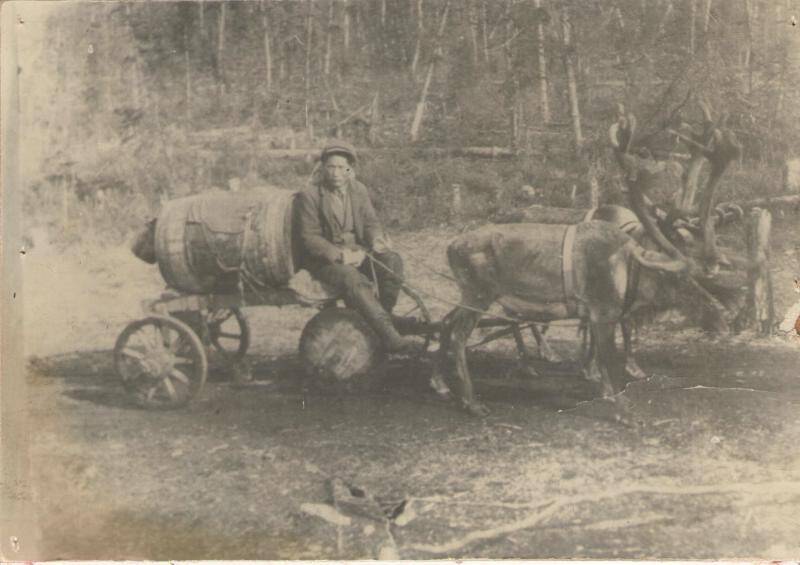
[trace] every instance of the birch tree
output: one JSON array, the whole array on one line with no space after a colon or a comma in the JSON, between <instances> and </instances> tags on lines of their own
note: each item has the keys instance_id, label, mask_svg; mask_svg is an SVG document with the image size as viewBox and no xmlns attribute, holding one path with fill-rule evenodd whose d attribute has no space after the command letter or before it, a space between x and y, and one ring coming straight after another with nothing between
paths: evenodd
<instances>
[{"instance_id":1,"label":"birch tree","mask_svg":"<svg viewBox=\"0 0 800 565\"><path fill-rule=\"evenodd\" d=\"M545 45L545 34L543 18L539 16L537 26L538 77L540 105L542 120L546 124L551 122L550 106L549 101L548 86L547 65ZM535 0L535 5L538 11L542 11L542 0Z\"/></svg>"},{"instance_id":2,"label":"birch tree","mask_svg":"<svg viewBox=\"0 0 800 565\"><path fill-rule=\"evenodd\" d=\"M271 45L270 22L268 11L268 6L264 0L260 4L261 18L263 37L264 63L265 81L265 87L268 91L272 90L273 82L273 66Z\"/></svg>"},{"instance_id":3,"label":"birch tree","mask_svg":"<svg viewBox=\"0 0 800 565\"><path fill-rule=\"evenodd\" d=\"M568 6L563 6L561 11L562 36L564 55L564 63L567 81L569 107L573 129L575 145L578 150L582 147L584 141L582 131L578 97L576 76L574 62L574 50L572 42L572 25L570 19L570 15Z\"/></svg>"},{"instance_id":4,"label":"birch tree","mask_svg":"<svg viewBox=\"0 0 800 565\"><path fill-rule=\"evenodd\" d=\"M441 45L440 45L447 21L450 4L449 0L446 0L441 16L433 50L420 96L413 119L411 128L410 137L412 143L418 141L420 128L424 114L424 111L430 86L434 73L437 59L442 56Z\"/></svg>"}]
</instances>

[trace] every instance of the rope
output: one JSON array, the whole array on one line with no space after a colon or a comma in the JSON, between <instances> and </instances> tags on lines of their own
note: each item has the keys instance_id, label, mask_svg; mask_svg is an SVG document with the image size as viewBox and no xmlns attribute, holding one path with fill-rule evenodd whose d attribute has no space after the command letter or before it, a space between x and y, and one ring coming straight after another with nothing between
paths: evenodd
<instances>
[{"instance_id":1,"label":"rope","mask_svg":"<svg viewBox=\"0 0 800 565\"><path fill-rule=\"evenodd\" d=\"M450 280L450 281L458 283L456 279L450 275L437 270L430 266L422 260L418 258L410 252L408 247L401 244L395 242L391 245L394 245L403 249L406 256L410 258L416 263L427 269L429 271L443 278Z\"/></svg>"},{"instance_id":2,"label":"rope","mask_svg":"<svg viewBox=\"0 0 800 565\"><path fill-rule=\"evenodd\" d=\"M368 257L370 264L371 273L372 277L372 281L373 291L380 302L381 295L380 297L380 286L378 283L375 267L375 263L373 257Z\"/></svg>"},{"instance_id":3,"label":"rope","mask_svg":"<svg viewBox=\"0 0 800 565\"><path fill-rule=\"evenodd\" d=\"M424 295L430 298L455 308L460 308L481 314L483 316L492 316L497 319L513 324L517 324L526 322L530 322L529 320L517 319L502 315L495 315L486 310L481 309L460 303L451 301L419 288L408 284L404 281L402 285L409 288L413 291ZM365 251L366 255L372 260L392 274L399 278L399 276L386 265L375 257L371 252ZM578 325L579 322L555 323L560 321L549 322L550 325L565 326L569 327Z\"/></svg>"}]
</instances>

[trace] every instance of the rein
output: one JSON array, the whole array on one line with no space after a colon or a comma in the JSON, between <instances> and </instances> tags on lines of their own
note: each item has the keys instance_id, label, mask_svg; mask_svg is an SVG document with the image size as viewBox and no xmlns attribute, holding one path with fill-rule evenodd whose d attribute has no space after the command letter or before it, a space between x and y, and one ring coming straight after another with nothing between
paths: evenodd
<instances>
[{"instance_id":1,"label":"rein","mask_svg":"<svg viewBox=\"0 0 800 565\"><path fill-rule=\"evenodd\" d=\"M456 308L460 308L481 314L483 316L492 316L497 319L512 324L517 324L531 322L528 320L518 319L498 314L493 314L488 311L460 303L445 299L439 296L411 285L403 281L401 285L417 293L452 307ZM365 251L366 256L390 273L399 278L399 275L378 259L369 251ZM579 325L573 322L564 323L558 319L547 323L550 325L569 327Z\"/></svg>"}]
</instances>

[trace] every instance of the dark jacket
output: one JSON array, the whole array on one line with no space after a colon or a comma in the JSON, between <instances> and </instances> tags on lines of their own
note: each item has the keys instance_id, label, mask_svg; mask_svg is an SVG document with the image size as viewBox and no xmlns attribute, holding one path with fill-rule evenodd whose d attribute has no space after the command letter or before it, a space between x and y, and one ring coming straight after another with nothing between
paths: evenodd
<instances>
[{"instance_id":1,"label":"dark jacket","mask_svg":"<svg viewBox=\"0 0 800 565\"><path fill-rule=\"evenodd\" d=\"M338 240L340 227L334 216L331 204L331 196L326 188L315 184L298 194L296 206L297 235L300 239L303 253L302 265L311 271L327 264L340 262L342 256L341 248L332 242ZM363 184L357 181L351 181L348 188L351 202L356 243L367 249L372 249L375 239L382 235L382 229L366 188Z\"/></svg>"}]
</instances>

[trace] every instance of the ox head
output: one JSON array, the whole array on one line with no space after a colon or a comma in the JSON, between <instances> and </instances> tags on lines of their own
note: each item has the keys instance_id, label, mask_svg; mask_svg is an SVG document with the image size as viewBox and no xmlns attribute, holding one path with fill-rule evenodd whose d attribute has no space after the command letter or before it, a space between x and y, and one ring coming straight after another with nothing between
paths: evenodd
<instances>
[{"instance_id":1,"label":"ox head","mask_svg":"<svg viewBox=\"0 0 800 565\"><path fill-rule=\"evenodd\" d=\"M649 199L648 191L653 179L663 168L665 164L655 161L649 151L637 147L636 118L619 105L618 120L609 128L609 138L617 161L623 172L631 207L638 217L649 238L672 259L684 265L685 282L716 316L715 327L725 328L735 315L717 297L723 288L714 279L722 265L729 265L728 260L718 252L715 229L720 214L712 216L714 194L728 165L740 156L741 148L734 134L726 128L727 116L723 115L716 123L712 120L710 107L706 101L699 101L703 117L702 125L694 128L679 120L671 119L671 123L680 122L676 128L667 127L667 132L685 144L689 151L689 162L678 190L669 201L656 206ZM704 186L700 187L701 171L709 163L710 167ZM693 212L699 214L695 219L688 218Z\"/></svg>"}]
</instances>

